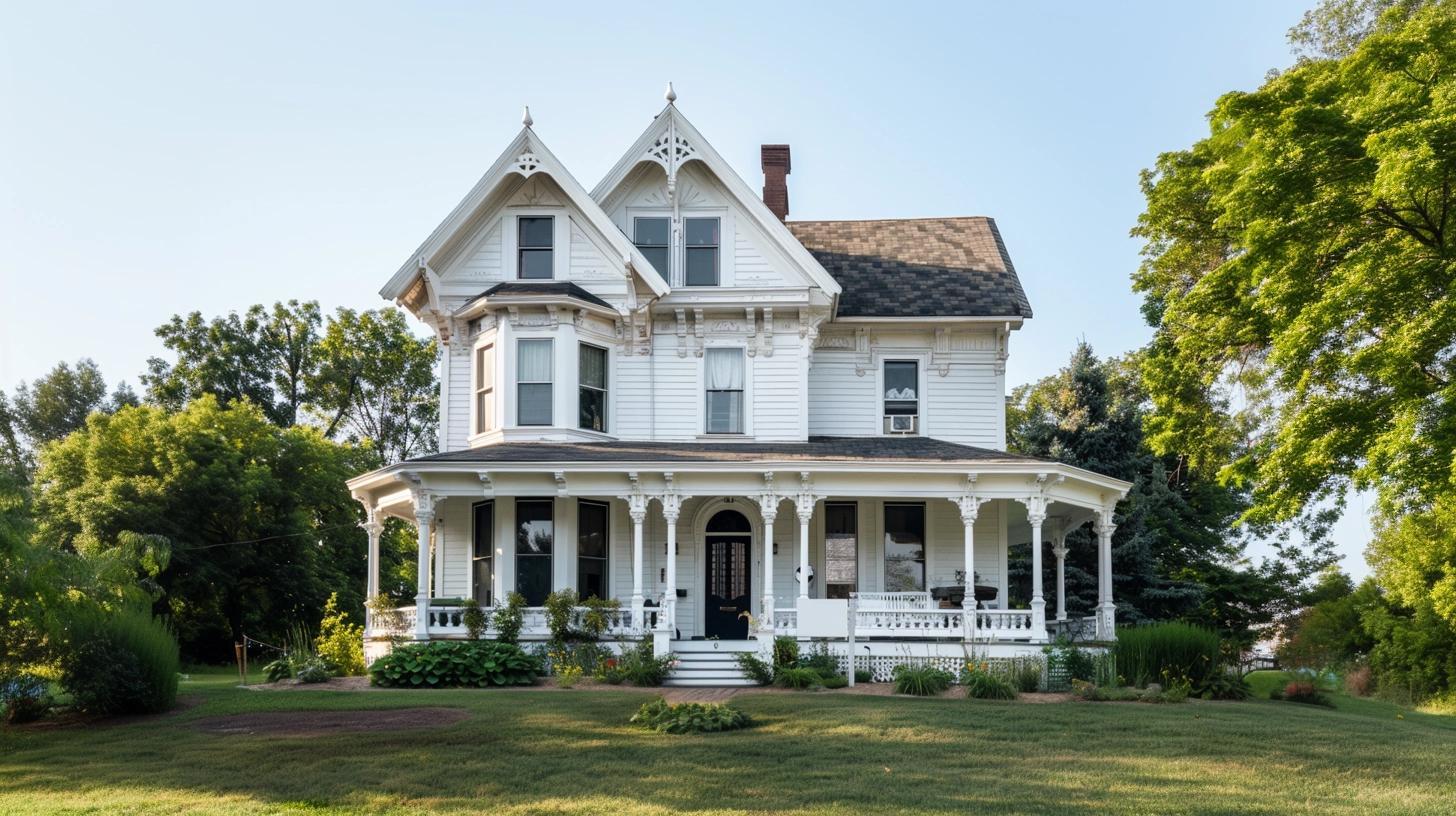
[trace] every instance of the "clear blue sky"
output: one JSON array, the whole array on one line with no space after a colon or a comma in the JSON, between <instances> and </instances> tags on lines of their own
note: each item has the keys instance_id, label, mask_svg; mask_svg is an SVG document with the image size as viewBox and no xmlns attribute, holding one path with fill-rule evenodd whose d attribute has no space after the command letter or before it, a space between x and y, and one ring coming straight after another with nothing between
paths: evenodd
<instances>
[{"instance_id":1,"label":"clear blue sky","mask_svg":"<svg viewBox=\"0 0 1456 816\"><path fill-rule=\"evenodd\" d=\"M1153 3L757 4L521 3L0 3L0 388L40 375L60 360L91 356L109 378L133 381L160 347L151 331L172 314L197 309L208 315L283 298L317 299L325 306L376 307L378 287L467 190L519 127L520 105L530 103L538 132L587 188L593 186L658 110L665 81L675 81L680 107L756 189L761 142L792 144L791 219L985 214L996 217L1037 314L1013 340L1008 380L1018 383L1056 371L1081 337L1106 356L1138 347L1149 337L1128 284L1140 246L1127 235L1142 207L1136 175L1162 151L1186 146L1206 131L1204 115L1222 91L1255 88L1269 69L1291 62L1284 34L1313 0L1301 2ZM1364 513L1357 505L1340 531L1347 568L1363 574Z\"/></svg>"}]
</instances>

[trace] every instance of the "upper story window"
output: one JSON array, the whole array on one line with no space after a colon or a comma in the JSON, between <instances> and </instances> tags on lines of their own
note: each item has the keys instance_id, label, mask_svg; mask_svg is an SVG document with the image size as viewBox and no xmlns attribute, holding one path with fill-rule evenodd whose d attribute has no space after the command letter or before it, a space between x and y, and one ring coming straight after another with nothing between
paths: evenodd
<instances>
[{"instance_id":1,"label":"upper story window","mask_svg":"<svg viewBox=\"0 0 1456 816\"><path fill-rule=\"evenodd\" d=\"M719 286L720 254L720 218L685 218L685 283L689 286Z\"/></svg>"},{"instance_id":2,"label":"upper story window","mask_svg":"<svg viewBox=\"0 0 1456 816\"><path fill-rule=\"evenodd\" d=\"M475 372L476 433L483 433L495 428L494 404L495 360L494 353L495 349L493 344L476 349Z\"/></svg>"},{"instance_id":3,"label":"upper story window","mask_svg":"<svg viewBox=\"0 0 1456 816\"><path fill-rule=\"evenodd\" d=\"M517 342L517 425L552 425L553 390L552 386L553 360L553 341L549 339L522 339Z\"/></svg>"},{"instance_id":4,"label":"upper story window","mask_svg":"<svg viewBox=\"0 0 1456 816\"><path fill-rule=\"evenodd\" d=\"M531 217L522 216L517 219L518 228L517 241L518 279L553 279L553 248L554 218L549 216Z\"/></svg>"},{"instance_id":5,"label":"upper story window","mask_svg":"<svg viewBox=\"0 0 1456 816\"><path fill-rule=\"evenodd\" d=\"M917 433L920 410L919 389L919 366L917 361L890 360L884 362L883 377L884 396L883 400L884 428L885 433Z\"/></svg>"},{"instance_id":6,"label":"upper story window","mask_svg":"<svg viewBox=\"0 0 1456 816\"><path fill-rule=\"evenodd\" d=\"M636 217L634 221L634 242L636 246L664 279L670 279L669 255L670 251L670 219L663 217Z\"/></svg>"},{"instance_id":7,"label":"upper story window","mask_svg":"<svg viewBox=\"0 0 1456 816\"><path fill-rule=\"evenodd\" d=\"M737 348L710 348L705 353L706 432L710 434L740 434L744 432L743 402L745 375L744 350Z\"/></svg>"},{"instance_id":8,"label":"upper story window","mask_svg":"<svg viewBox=\"0 0 1456 816\"><path fill-rule=\"evenodd\" d=\"M608 353L606 349L585 344L581 344L579 352L579 428L603 432L607 430L606 414L607 410L608 380Z\"/></svg>"}]
</instances>

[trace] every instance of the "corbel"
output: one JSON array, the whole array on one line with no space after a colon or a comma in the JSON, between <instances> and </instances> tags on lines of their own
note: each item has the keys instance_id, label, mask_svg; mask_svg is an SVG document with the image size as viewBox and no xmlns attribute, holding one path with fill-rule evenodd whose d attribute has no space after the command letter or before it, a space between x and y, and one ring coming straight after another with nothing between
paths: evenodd
<instances>
[{"instance_id":1,"label":"corbel","mask_svg":"<svg viewBox=\"0 0 1456 816\"><path fill-rule=\"evenodd\" d=\"M861 377L865 376L872 366L872 359L871 344L868 329L859 328L855 330L855 374Z\"/></svg>"},{"instance_id":2,"label":"corbel","mask_svg":"<svg viewBox=\"0 0 1456 816\"><path fill-rule=\"evenodd\" d=\"M748 306L745 310L745 314L747 326L747 333L746 349L749 357L753 357L757 355L759 342L759 333L756 309Z\"/></svg>"},{"instance_id":3,"label":"corbel","mask_svg":"<svg viewBox=\"0 0 1456 816\"><path fill-rule=\"evenodd\" d=\"M483 495L488 498L494 496L495 488L489 471L478 471L477 474L481 484Z\"/></svg>"},{"instance_id":4,"label":"corbel","mask_svg":"<svg viewBox=\"0 0 1456 816\"><path fill-rule=\"evenodd\" d=\"M705 325L704 310L696 307L693 311L694 318L693 323L693 330L696 341L695 356L700 357L704 355L705 342L704 323Z\"/></svg>"},{"instance_id":5,"label":"corbel","mask_svg":"<svg viewBox=\"0 0 1456 816\"><path fill-rule=\"evenodd\" d=\"M686 310L683 308L678 308L674 310L676 321L676 334L678 341L677 352L679 357L687 357L687 337Z\"/></svg>"},{"instance_id":6,"label":"corbel","mask_svg":"<svg viewBox=\"0 0 1456 816\"><path fill-rule=\"evenodd\" d=\"M564 471L554 471L553 476L556 486L557 495L563 497L568 496L568 491L566 477Z\"/></svg>"},{"instance_id":7,"label":"corbel","mask_svg":"<svg viewBox=\"0 0 1456 816\"><path fill-rule=\"evenodd\" d=\"M948 376L951 364L950 355L950 334L946 328L935 328L930 361L931 367L936 369L940 377Z\"/></svg>"},{"instance_id":8,"label":"corbel","mask_svg":"<svg viewBox=\"0 0 1456 816\"><path fill-rule=\"evenodd\" d=\"M763 311L764 331L762 337L763 348L765 357L773 357L774 349L774 324L773 307L764 307Z\"/></svg>"},{"instance_id":9,"label":"corbel","mask_svg":"<svg viewBox=\"0 0 1456 816\"><path fill-rule=\"evenodd\" d=\"M509 325L514 328L520 326L520 319L519 306L512 305L507 307L507 312Z\"/></svg>"}]
</instances>

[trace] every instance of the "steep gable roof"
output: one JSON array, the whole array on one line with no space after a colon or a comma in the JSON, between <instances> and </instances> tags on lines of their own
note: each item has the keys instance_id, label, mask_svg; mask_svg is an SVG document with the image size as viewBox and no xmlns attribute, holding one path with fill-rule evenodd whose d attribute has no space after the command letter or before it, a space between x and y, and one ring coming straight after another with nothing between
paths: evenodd
<instances>
[{"instance_id":1,"label":"steep gable roof","mask_svg":"<svg viewBox=\"0 0 1456 816\"><path fill-rule=\"evenodd\" d=\"M754 222L805 275L830 297L840 294L840 285L794 237L785 226L681 112L671 100L590 194L602 206L620 188L639 164L645 161L657 162L667 169L689 161L701 161Z\"/></svg>"},{"instance_id":2,"label":"steep gable roof","mask_svg":"<svg viewBox=\"0 0 1456 816\"><path fill-rule=\"evenodd\" d=\"M596 202L546 146L528 122L465 197L405 262L380 291L382 297L392 300L400 298L413 287L422 273L421 263L428 264L433 256L457 237L499 188L508 175L515 174L526 179L539 172L550 176L566 195L569 202L581 212L600 235L617 253L617 260L639 277L658 296L666 294L670 288L648 261L616 226Z\"/></svg>"},{"instance_id":3,"label":"steep gable roof","mask_svg":"<svg viewBox=\"0 0 1456 816\"><path fill-rule=\"evenodd\" d=\"M786 226L843 288L837 315L845 317L923 317L984 316L1030 318L1033 312L993 219L986 217L961 217L883 220L789 222Z\"/></svg>"}]
</instances>

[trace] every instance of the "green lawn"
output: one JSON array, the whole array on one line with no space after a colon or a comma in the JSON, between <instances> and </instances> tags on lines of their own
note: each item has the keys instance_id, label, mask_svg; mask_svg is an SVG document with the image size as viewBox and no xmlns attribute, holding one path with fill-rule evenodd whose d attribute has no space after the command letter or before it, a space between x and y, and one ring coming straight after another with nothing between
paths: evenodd
<instances>
[{"instance_id":1,"label":"green lawn","mask_svg":"<svg viewBox=\"0 0 1456 816\"><path fill-rule=\"evenodd\" d=\"M1413 714L1371 700L1336 709L1263 701L1171 705L1066 703L1045 705L804 693L751 695L737 701L759 724L746 732L682 737L639 732L625 722L646 696L630 691L253 692L235 689L233 677L217 673L183 683L182 695L201 697L200 705L164 718L98 728L0 729L0 813L107 812L313 812L670 813L675 812L1172 814L1179 813L1345 814L1451 813L1456 799L1456 718ZM438 730L336 735L316 738L204 733L196 725L203 717L270 710L380 709L423 706L464 707L469 718Z\"/></svg>"}]
</instances>

